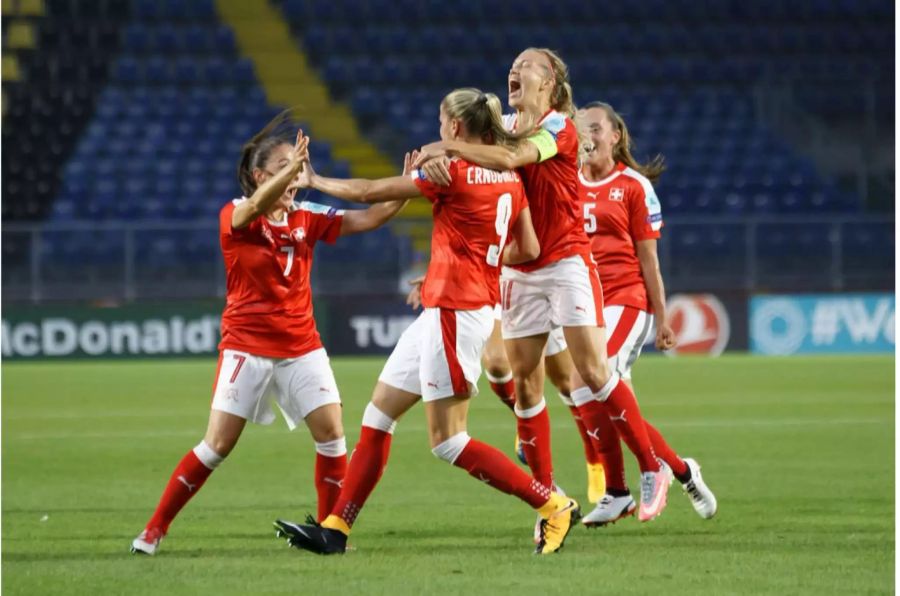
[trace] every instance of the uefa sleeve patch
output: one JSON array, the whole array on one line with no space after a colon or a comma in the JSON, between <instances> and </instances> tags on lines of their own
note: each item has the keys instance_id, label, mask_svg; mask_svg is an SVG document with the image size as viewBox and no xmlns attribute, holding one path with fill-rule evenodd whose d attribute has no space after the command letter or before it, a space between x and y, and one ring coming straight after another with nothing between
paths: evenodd
<instances>
[{"instance_id":1,"label":"uefa sleeve patch","mask_svg":"<svg viewBox=\"0 0 900 596\"><path fill-rule=\"evenodd\" d=\"M329 215L333 210L336 214L335 208L329 206L307 201L302 201L299 205L298 209L312 213L325 215L330 217L334 217L334 214Z\"/></svg>"},{"instance_id":2,"label":"uefa sleeve patch","mask_svg":"<svg viewBox=\"0 0 900 596\"><path fill-rule=\"evenodd\" d=\"M653 231L658 231L661 229L663 220L662 215L658 210L656 213L652 213L646 217L646 221L650 226Z\"/></svg>"},{"instance_id":3,"label":"uefa sleeve patch","mask_svg":"<svg viewBox=\"0 0 900 596\"><path fill-rule=\"evenodd\" d=\"M554 139L566 128L566 117L562 114L554 112L547 117L541 124L541 128L553 135Z\"/></svg>"}]
</instances>

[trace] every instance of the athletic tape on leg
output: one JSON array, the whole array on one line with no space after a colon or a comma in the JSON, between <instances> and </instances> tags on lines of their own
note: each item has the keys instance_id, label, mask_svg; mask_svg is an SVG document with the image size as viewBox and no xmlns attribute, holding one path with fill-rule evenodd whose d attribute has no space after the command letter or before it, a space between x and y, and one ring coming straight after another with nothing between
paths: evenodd
<instances>
[{"instance_id":1,"label":"athletic tape on leg","mask_svg":"<svg viewBox=\"0 0 900 596\"><path fill-rule=\"evenodd\" d=\"M370 402L365 409L361 425L385 432L392 435L396 427L396 421L387 415Z\"/></svg>"},{"instance_id":2,"label":"athletic tape on leg","mask_svg":"<svg viewBox=\"0 0 900 596\"><path fill-rule=\"evenodd\" d=\"M225 458L215 452L205 441L201 441L193 450L195 455L205 467L212 470L219 466Z\"/></svg>"},{"instance_id":3,"label":"athletic tape on leg","mask_svg":"<svg viewBox=\"0 0 900 596\"><path fill-rule=\"evenodd\" d=\"M546 407L546 403L544 397L542 397L539 403L532 407L522 410L516 405L514 409L514 412L518 418L524 419L533 418L542 412Z\"/></svg>"},{"instance_id":4,"label":"athletic tape on leg","mask_svg":"<svg viewBox=\"0 0 900 596\"><path fill-rule=\"evenodd\" d=\"M461 432L451 437L433 448L432 453L438 458L453 464L463 451L471 439L467 432Z\"/></svg>"},{"instance_id":5,"label":"athletic tape on leg","mask_svg":"<svg viewBox=\"0 0 900 596\"><path fill-rule=\"evenodd\" d=\"M328 457L339 457L347 454L347 452L345 436L341 438L325 442L315 442L315 448L317 453Z\"/></svg>"}]
</instances>

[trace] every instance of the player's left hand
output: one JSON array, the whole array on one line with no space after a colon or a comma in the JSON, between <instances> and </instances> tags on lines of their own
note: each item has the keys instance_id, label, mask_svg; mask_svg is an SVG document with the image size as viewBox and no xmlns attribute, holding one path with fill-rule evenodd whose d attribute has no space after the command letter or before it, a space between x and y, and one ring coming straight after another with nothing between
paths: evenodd
<instances>
[{"instance_id":1,"label":"player's left hand","mask_svg":"<svg viewBox=\"0 0 900 596\"><path fill-rule=\"evenodd\" d=\"M406 304L410 305L413 310L418 310L421 306L421 290L424 279L424 275L413 279L408 282L411 287L406 299Z\"/></svg>"},{"instance_id":2,"label":"player's left hand","mask_svg":"<svg viewBox=\"0 0 900 596\"><path fill-rule=\"evenodd\" d=\"M443 141L438 141L423 146L419 151L418 159L414 160L413 167L416 168L421 168L425 162L426 162L439 157L448 157L446 145Z\"/></svg>"},{"instance_id":3,"label":"player's left hand","mask_svg":"<svg viewBox=\"0 0 900 596\"><path fill-rule=\"evenodd\" d=\"M671 326L666 321L658 322L655 345L658 350L665 351L675 347L677 344L677 338Z\"/></svg>"}]
</instances>

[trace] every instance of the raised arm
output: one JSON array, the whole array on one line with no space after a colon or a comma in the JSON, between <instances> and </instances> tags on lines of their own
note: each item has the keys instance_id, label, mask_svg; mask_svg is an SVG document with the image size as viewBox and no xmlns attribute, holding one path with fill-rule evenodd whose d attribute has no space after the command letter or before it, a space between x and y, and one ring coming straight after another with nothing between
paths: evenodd
<instances>
[{"instance_id":1,"label":"raised arm","mask_svg":"<svg viewBox=\"0 0 900 596\"><path fill-rule=\"evenodd\" d=\"M636 242L636 248L642 275L647 289L648 299L653 310L656 321L657 332L656 337L656 347L661 350L668 350L676 345L676 337L667 319L664 285L660 269L657 251L657 242L654 238Z\"/></svg>"},{"instance_id":2,"label":"raised arm","mask_svg":"<svg viewBox=\"0 0 900 596\"><path fill-rule=\"evenodd\" d=\"M540 254L540 245L533 226L529 208L525 207L520 213L512 229L512 238L504 250L503 259L503 265L514 265L528 262L537 258Z\"/></svg>"},{"instance_id":3,"label":"raised arm","mask_svg":"<svg viewBox=\"0 0 900 596\"><path fill-rule=\"evenodd\" d=\"M308 137L304 136L303 131L299 130L296 139L296 143L290 155L290 161L273 176L257 187L253 194L249 199L238 204L234 209L232 215L232 228L237 229L244 228L262 214L266 213L285 192L301 171L305 163L308 163Z\"/></svg>"}]
</instances>

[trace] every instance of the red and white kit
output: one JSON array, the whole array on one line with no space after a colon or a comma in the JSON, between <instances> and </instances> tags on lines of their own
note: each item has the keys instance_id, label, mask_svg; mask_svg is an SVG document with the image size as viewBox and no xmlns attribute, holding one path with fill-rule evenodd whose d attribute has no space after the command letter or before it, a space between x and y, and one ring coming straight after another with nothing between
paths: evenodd
<instances>
[{"instance_id":1,"label":"red and white kit","mask_svg":"<svg viewBox=\"0 0 900 596\"><path fill-rule=\"evenodd\" d=\"M635 245L641 240L658 239L663 223L660 204L652 185L646 177L622 163L617 163L612 173L604 179L596 182L587 181L579 172L579 191L584 221L584 229L590 238L592 251L597 264L604 293L605 306L602 314L609 328L607 345L610 362L623 378L630 379L631 369L653 328L653 317Z\"/></svg>"},{"instance_id":2,"label":"red and white kit","mask_svg":"<svg viewBox=\"0 0 900 596\"><path fill-rule=\"evenodd\" d=\"M541 246L540 258L526 264L503 268L501 282L502 327L504 338L520 338L549 332L554 328L568 326L603 326L603 293L583 224L578 198L578 138L574 123L563 114L551 110L541 119L539 132L543 142L539 145L540 161L521 168L536 232ZM505 123L508 128L515 128L515 116L505 116Z\"/></svg>"},{"instance_id":3,"label":"red and white kit","mask_svg":"<svg viewBox=\"0 0 900 596\"><path fill-rule=\"evenodd\" d=\"M212 408L234 414L254 422L268 424L275 419L269 400L275 400L291 430L313 410L330 403L340 403L339 393L328 358L315 325L309 279L315 243L320 240L333 244L340 234L343 211L309 202L296 203L281 222L274 223L261 215L245 228L233 229L231 224L234 207L247 199L241 198L228 203L220 212L220 242L225 261L227 284L226 306L222 316L222 338Z\"/></svg>"},{"instance_id":4,"label":"red and white kit","mask_svg":"<svg viewBox=\"0 0 900 596\"><path fill-rule=\"evenodd\" d=\"M433 203L433 230L430 262L422 288L423 311L414 323L403 333L378 379L391 386L422 396L425 402L462 394L474 394L481 371L481 357L484 346L492 331L494 305L499 302L499 267L509 233L520 212L528 206L521 180L517 172L489 170L460 159L453 159L450 164L451 184L444 188L427 180L421 169L412 172L412 178L425 197Z\"/></svg>"}]
</instances>

